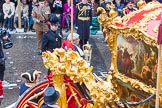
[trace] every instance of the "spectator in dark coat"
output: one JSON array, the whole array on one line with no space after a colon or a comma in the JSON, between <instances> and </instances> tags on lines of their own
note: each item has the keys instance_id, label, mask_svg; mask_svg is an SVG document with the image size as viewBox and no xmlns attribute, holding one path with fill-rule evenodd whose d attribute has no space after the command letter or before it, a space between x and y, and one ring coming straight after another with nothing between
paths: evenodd
<instances>
[{"instance_id":1,"label":"spectator in dark coat","mask_svg":"<svg viewBox=\"0 0 162 108\"><path fill-rule=\"evenodd\" d=\"M58 18L61 25L61 19L63 11L63 7L62 2L61 0L54 0L51 8L51 12L52 14L56 14L56 15Z\"/></svg>"},{"instance_id":2,"label":"spectator in dark coat","mask_svg":"<svg viewBox=\"0 0 162 108\"><path fill-rule=\"evenodd\" d=\"M4 0L0 0L0 25L2 28L4 20L3 8Z\"/></svg>"},{"instance_id":3,"label":"spectator in dark coat","mask_svg":"<svg viewBox=\"0 0 162 108\"><path fill-rule=\"evenodd\" d=\"M5 64L5 59L3 51L3 47L2 43L10 37L10 35L7 31L2 29L1 27L0 29L0 79L2 82L4 78Z\"/></svg>"},{"instance_id":4,"label":"spectator in dark coat","mask_svg":"<svg viewBox=\"0 0 162 108\"><path fill-rule=\"evenodd\" d=\"M52 14L49 19L50 25L50 30L45 33L43 37L42 44L42 52L47 51L47 50L53 52L54 49L56 48L60 48L61 46L61 39L62 39L61 35L58 34L57 29L58 31L59 22L58 17L54 14Z\"/></svg>"},{"instance_id":5,"label":"spectator in dark coat","mask_svg":"<svg viewBox=\"0 0 162 108\"><path fill-rule=\"evenodd\" d=\"M1 39L0 44L0 80L3 81L5 68L5 62L3 50L1 40L2 42L3 37L0 37L0 41Z\"/></svg>"},{"instance_id":6,"label":"spectator in dark coat","mask_svg":"<svg viewBox=\"0 0 162 108\"><path fill-rule=\"evenodd\" d=\"M87 44L88 41L90 36L90 29L92 26L91 27L92 23L92 9L91 4L88 3L87 0L82 0L82 2L78 3L76 6L76 15L75 22L76 20L75 24L77 29L77 33L79 34L80 42L80 48L83 49L83 45L86 44Z\"/></svg>"},{"instance_id":7,"label":"spectator in dark coat","mask_svg":"<svg viewBox=\"0 0 162 108\"><path fill-rule=\"evenodd\" d=\"M28 5L29 5L29 10L28 14L29 12L28 18L29 16L29 31L30 29L33 33L35 30L33 28L34 20L33 22L32 12L33 8L38 5L38 4L37 0L31 0Z\"/></svg>"},{"instance_id":8,"label":"spectator in dark coat","mask_svg":"<svg viewBox=\"0 0 162 108\"><path fill-rule=\"evenodd\" d=\"M124 4L121 3L121 0L115 0L115 9L118 13L118 16L122 17L123 16L123 12Z\"/></svg>"}]
</instances>

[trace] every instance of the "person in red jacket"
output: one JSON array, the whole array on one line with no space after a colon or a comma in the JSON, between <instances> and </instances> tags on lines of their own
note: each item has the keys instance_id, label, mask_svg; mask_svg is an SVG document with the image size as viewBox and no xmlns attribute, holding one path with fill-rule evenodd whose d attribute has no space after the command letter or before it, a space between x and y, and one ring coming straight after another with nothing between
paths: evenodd
<instances>
[{"instance_id":1,"label":"person in red jacket","mask_svg":"<svg viewBox=\"0 0 162 108\"><path fill-rule=\"evenodd\" d=\"M0 105L1 105L4 95L2 83L1 79L0 81Z\"/></svg>"},{"instance_id":2,"label":"person in red jacket","mask_svg":"<svg viewBox=\"0 0 162 108\"><path fill-rule=\"evenodd\" d=\"M79 38L79 34L75 33L73 33L73 37L71 33L70 33L67 38L68 39L64 40L61 47L65 49L66 50L71 49L79 53L81 55L79 56L84 56L84 54L82 50L79 46L80 46L79 43L80 39ZM68 103L68 108L77 108L76 101L74 97L73 97L71 92L69 88L68 89L67 87L66 92ZM65 76L64 77L65 82L69 82L72 86L76 85L74 83L69 77Z\"/></svg>"},{"instance_id":3,"label":"person in red jacket","mask_svg":"<svg viewBox=\"0 0 162 108\"><path fill-rule=\"evenodd\" d=\"M64 40L61 47L65 49L66 50L70 49L70 48L75 51L77 51L80 55L81 56L82 56L83 58L84 54L81 48L80 47L79 43L80 39L79 38L79 34L75 33L73 33L73 37L71 34L72 33L70 33L67 38L67 40Z\"/></svg>"}]
</instances>

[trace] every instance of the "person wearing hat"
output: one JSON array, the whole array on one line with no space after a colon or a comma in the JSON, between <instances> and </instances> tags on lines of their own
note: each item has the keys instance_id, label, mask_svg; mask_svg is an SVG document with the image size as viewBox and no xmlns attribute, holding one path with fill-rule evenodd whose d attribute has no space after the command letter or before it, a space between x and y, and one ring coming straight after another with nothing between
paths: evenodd
<instances>
[{"instance_id":1,"label":"person wearing hat","mask_svg":"<svg viewBox=\"0 0 162 108\"><path fill-rule=\"evenodd\" d=\"M59 35L57 31L58 29L59 24L59 20L55 14L51 14L50 18L49 19L49 23L50 27L49 31L44 34L42 42L42 52L49 51L53 52L55 48L60 48L61 46L61 42L62 38L61 35Z\"/></svg>"},{"instance_id":2,"label":"person wearing hat","mask_svg":"<svg viewBox=\"0 0 162 108\"><path fill-rule=\"evenodd\" d=\"M32 15L34 21L33 30L34 28L36 32L37 42L38 50L39 50L38 54L41 55L42 43L43 33L47 32L49 29L47 22L49 17L51 13L50 7L49 6L45 6L45 4L44 0L39 0L39 6L36 6L33 8Z\"/></svg>"},{"instance_id":3,"label":"person wearing hat","mask_svg":"<svg viewBox=\"0 0 162 108\"><path fill-rule=\"evenodd\" d=\"M124 15L129 14L129 13L137 10L137 9L134 4L133 2L128 2L127 6L124 8L123 9L123 13Z\"/></svg>"},{"instance_id":4,"label":"person wearing hat","mask_svg":"<svg viewBox=\"0 0 162 108\"><path fill-rule=\"evenodd\" d=\"M56 103L60 95L60 94L57 90L56 91L54 86L51 86L47 87L47 88L44 93L44 101L45 105L42 105L41 108L61 108L57 105L56 104Z\"/></svg>"},{"instance_id":5,"label":"person wearing hat","mask_svg":"<svg viewBox=\"0 0 162 108\"><path fill-rule=\"evenodd\" d=\"M19 92L19 96L21 96L25 91L33 86L37 83L39 76L40 78L40 73L42 72L35 70L30 70L26 72L21 74L21 78L22 77L26 79L26 82L23 82L20 86ZM31 100L36 103L38 102L39 98L39 97L36 99ZM37 91L36 93L40 92L41 91Z\"/></svg>"},{"instance_id":6,"label":"person wearing hat","mask_svg":"<svg viewBox=\"0 0 162 108\"><path fill-rule=\"evenodd\" d=\"M71 33L70 33L67 38L67 40L64 40L62 44L62 48L64 48L66 50L70 49L70 48L75 51L76 51L81 55L79 56L84 56L84 54L82 50L79 46L80 44L79 43L80 39L79 38L79 34L75 33L73 33L73 37Z\"/></svg>"}]
</instances>

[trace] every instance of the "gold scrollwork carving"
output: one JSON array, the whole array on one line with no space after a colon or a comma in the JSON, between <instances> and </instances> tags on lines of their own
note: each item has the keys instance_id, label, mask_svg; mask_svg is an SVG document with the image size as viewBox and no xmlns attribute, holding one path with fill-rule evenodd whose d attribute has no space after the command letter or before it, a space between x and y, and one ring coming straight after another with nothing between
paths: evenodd
<instances>
[{"instance_id":1,"label":"gold scrollwork carving","mask_svg":"<svg viewBox=\"0 0 162 108\"><path fill-rule=\"evenodd\" d=\"M153 3L151 2L141 9L131 13L127 15L122 18L116 18L114 19L107 16L108 17L103 17L104 13L99 16L98 19L99 23L104 27L104 32L106 35L106 40L109 46L109 48L112 54L112 61L110 69L111 72L112 70L112 77L115 78L119 79L125 83L129 84L134 88L141 91L151 94L154 94L156 89L151 86L147 86L147 85L137 80L127 77L124 75L118 72L116 62L117 64L117 53L116 49L117 45L117 36L119 35L125 37L125 38L132 37L136 40L139 41L143 40L145 43L151 46L157 46L156 38L152 37L146 33L147 29L148 23L150 20L155 20L161 11L159 11L159 8L162 7L162 5L156 2ZM147 11L151 9L153 9L153 11L148 13L144 15L144 18L139 21L140 22L135 23L130 26L126 25L130 18L134 16L138 13L143 11ZM121 21L123 21L122 24L124 26L120 27L116 26L116 24L121 24ZM99 8L98 7L98 11L104 12L103 9ZM107 20L108 20L108 22L104 22ZM114 84L117 83L116 81ZM120 91L120 90L121 89L117 90ZM154 32L156 32L155 30Z\"/></svg>"}]
</instances>

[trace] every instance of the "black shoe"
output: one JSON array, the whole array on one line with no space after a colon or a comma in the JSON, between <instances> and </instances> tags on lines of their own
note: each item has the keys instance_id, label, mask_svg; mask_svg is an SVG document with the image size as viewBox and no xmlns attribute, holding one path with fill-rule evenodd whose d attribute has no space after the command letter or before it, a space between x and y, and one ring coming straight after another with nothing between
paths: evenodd
<instances>
[{"instance_id":1,"label":"black shoe","mask_svg":"<svg viewBox=\"0 0 162 108\"><path fill-rule=\"evenodd\" d=\"M65 32L67 33L69 30L68 28Z\"/></svg>"},{"instance_id":2,"label":"black shoe","mask_svg":"<svg viewBox=\"0 0 162 108\"><path fill-rule=\"evenodd\" d=\"M35 30L33 29L30 31L35 32Z\"/></svg>"},{"instance_id":3,"label":"black shoe","mask_svg":"<svg viewBox=\"0 0 162 108\"><path fill-rule=\"evenodd\" d=\"M13 31L12 27L11 29L10 27L9 31Z\"/></svg>"},{"instance_id":4,"label":"black shoe","mask_svg":"<svg viewBox=\"0 0 162 108\"><path fill-rule=\"evenodd\" d=\"M42 51L40 49L38 52L38 55L42 55Z\"/></svg>"},{"instance_id":5,"label":"black shoe","mask_svg":"<svg viewBox=\"0 0 162 108\"><path fill-rule=\"evenodd\" d=\"M107 43L105 39L104 41L101 42L106 43Z\"/></svg>"},{"instance_id":6,"label":"black shoe","mask_svg":"<svg viewBox=\"0 0 162 108\"><path fill-rule=\"evenodd\" d=\"M42 53L40 52L38 52L38 55L42 55Z\"/></svg>"},{"instance_id":7,"label":"black shoe","mask_svg":"<svg viewBox=\"0 0 162 108\"><path fill-rule=\"evenodd\" d=\"M27 32L27 29L24 29L24 32Z\"/></svg>"}]
</instances>

